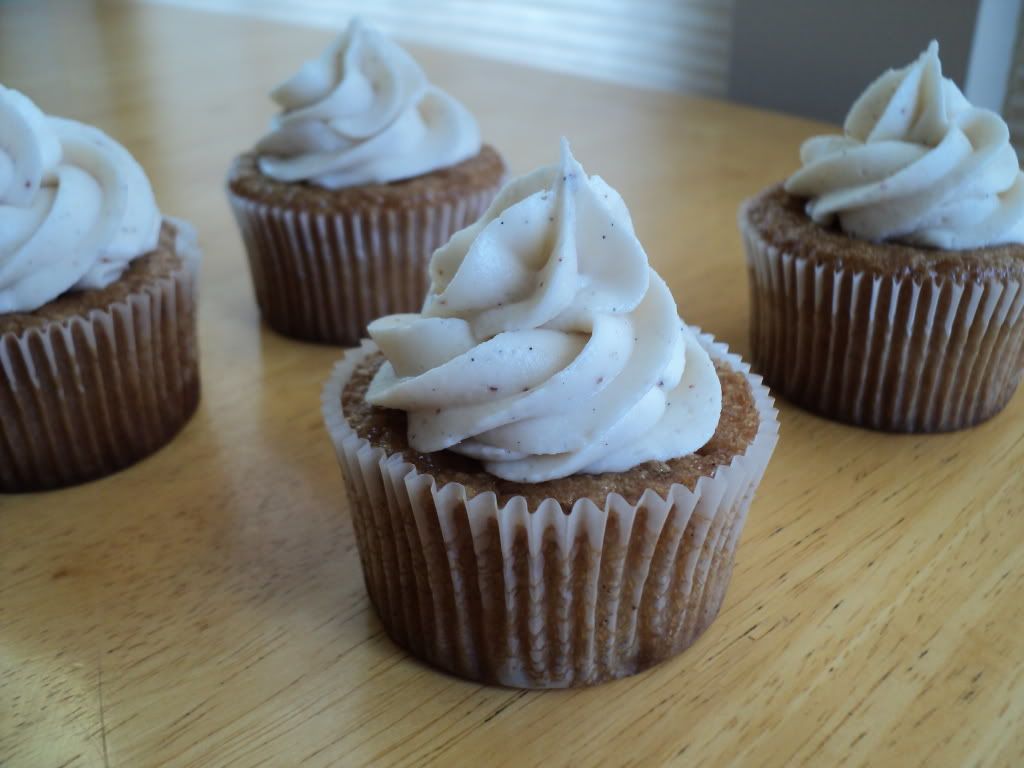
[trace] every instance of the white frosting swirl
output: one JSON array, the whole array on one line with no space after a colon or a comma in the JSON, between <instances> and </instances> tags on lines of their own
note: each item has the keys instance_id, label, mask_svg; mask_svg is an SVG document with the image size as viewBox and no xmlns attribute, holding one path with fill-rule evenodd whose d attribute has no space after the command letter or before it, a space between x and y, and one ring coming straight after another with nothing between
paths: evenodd
<instances>
[{"instance_id":1,"label":"white frosting swirl","mask_svg":"<svg viewBox=\"0 0 1024 768\"><path fill-rule=\"evenodd\" d=\"M102 289L119 278L131 260L152 250L157 244L162 219L148 181L140 166L124 148L96 128L69 120L46 116L20 92L0 86L0 313L33 311L71 289Z\"/></svg>"},{"instance_id":2,"label":"white frosting swirl","mask_svg":"<svg viewBox=\"0 0 1024 768\"><path fill-rule=\"evenodd\" d=\"M399 46L355 17L346 30L318 59L307 61L297 73L270 94L284 111L272 121L272 130L256 145L261 172L282 182L307 181L329 189L407 179L456 164L479 153L481 145L479 129L474 117L449 95L429 83L419 65Z\"/></svg>"},{"instance_id":3,"label":"white frosting swirl","mask_svg":"<svg viewBox=\"0 0 1024 768\"><path fill-rule=\"evenodd\" d=\"M712 360L679 318L669 288L649 265L622 198L599 177L588 177L563 141L561 166L544 167L505 186L480 221L461 231L433 255L430 266L432 285L421 314L383 317L368 328L386 358L366 394L371 404L408 411L409 444L420 453L447 449L481 460L488 472L505 479L535 483L572 474L626 470L645 461L672 459L697 450L713 436L721 413L721 387Z\"/></svg>"},{"instance_id":4,"label":"white frosting swirl","mask_svg":"<svg viewBox=\"0 0 1024 768\"><path fill-rule=\"evenodd\" d=\"M836 216L844 233L868 241L892 240L947 249L966 249L1011 242L1024 242L1024 180L1005 122L994 112L972 106L952 81L942 76L936 41L915 62L900 70L889 70L869 86L852 107L846 119L843 136L828 135L811 138L800 148L803 168L786 181L786 191L809 199L806 213L817 222L828 225Z\"/></svg>"}]
</instances>

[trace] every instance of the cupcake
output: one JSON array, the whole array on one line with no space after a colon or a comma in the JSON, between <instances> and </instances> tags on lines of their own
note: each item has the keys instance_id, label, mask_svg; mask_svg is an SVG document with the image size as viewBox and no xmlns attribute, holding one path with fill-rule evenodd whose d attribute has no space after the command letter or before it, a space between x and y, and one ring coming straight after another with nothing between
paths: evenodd
<instances>
[{"instance_id":1,"label":"cupcake","mask_svg":"<svg viewBox=\"0 0 1024 768\"><path fill-rule=\"evenodd\" d=\"M882 430L925 433L961 429L998 414L1016 390L1024 368L1024 181L1005 123L996 113L971 106L952 81L943 77L935 42L916 61L902 69L888 71L868 87L849 111L842 134L813 137L801 147L802 167L783 184L767 189L741 206L739 220L748 260L752 300L751 331L754 364L771 386L798 405L839 421Z\"/></svg>"},{"instance_id":2,"label":"cupcake","mask_svg":"<svg viewBox=\"0 0 1024 768\"><path fill-rule=\"evenodd\" d=\"M0 492L21 492L66 486L107 475L138 461L168 442L196 410L199 397L195 296L199 256L193 230L183 222L161 216L145 172L124 148L95 128L70 120L45 116L26 96L0 85L0 283Z\"/></svg>"},{"instance_id":3,"label":"cupcake","mask_svg":"<svg viewBox=\"0 0 1024 768\"><path fill-rule=\"evenodd\" d=\"M266 322L279 333L305 340L346 345L357 344L370 321L385 314L416 311L427 287L426 265L431 253L483 213L500 186L506 168L494 148L482 144L475 117L449 95L429 83L420 67L403 49L356 18L345 32L317 59L306 62L297 74L272 91L271 98L282 108L265 137L233 163L228 180L229 197L246 245L258 306Z\"/></svg>"},{"instance_id":4,"label":"cupcake","mask_svg":"<svg viewBox=\"0 0 1024 768\"><path fill-rule=\"evenodd\" d=\"M776 443L778 426L768 390L726 346L682 323L666 283L651 269L621 196L597 176L588 177L564 143L561 162L508 183L478 222L456 234L431 257L431 285L421 313L384 317L369 325L371 340L346 353L324 389L323 413L344 477L367 589L389 636L422 660L467 679L524 688L584 686L636 673L687 648L711 623L722 604L749 504Z\"/></svg>"}]
</instances>

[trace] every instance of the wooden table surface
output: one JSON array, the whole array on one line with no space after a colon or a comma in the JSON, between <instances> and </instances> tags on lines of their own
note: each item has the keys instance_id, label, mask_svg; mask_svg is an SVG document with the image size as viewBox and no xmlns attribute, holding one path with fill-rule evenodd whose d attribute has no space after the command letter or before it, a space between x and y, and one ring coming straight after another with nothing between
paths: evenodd
<instances>
[{"instance_id":1,"label":"wooden table surface","mask_svg":"<svg viewBox=\"0 0 1024 768\"><path fill-rule=\"evenodd\" d=\"M329 41L330 32L152 6L35 2L0 3L0 81L29 93L44 110L97 124L127 145L149 172L163 210L195 222L205 251L200 324L205 398L195 419L167 449L117 476L61 492L0 498L0 762L5 768L74 766L513 765L1024 765L1024 393L996 420L968 432L941 436L890 436L832 424L781 402L781 442L752 508L723 612L691 651L642 675L589 690L537 693L482 687L439 674L412 660L386 638L365 594L339 473L318 412L319 389L339 350L284 340L260 326L241 245L221 188L231 155L250 146L273 112L266 91ZM621 190L654 265L671 286L684 317L747 353L747 288L735 213L740 200L793 170L800 141L823 126L722 103L630 89L435 51L414 49L431 78L466 102L516 174L557 159L559 135L569 135L580 162Z\"/></svg>"}]
</instances>

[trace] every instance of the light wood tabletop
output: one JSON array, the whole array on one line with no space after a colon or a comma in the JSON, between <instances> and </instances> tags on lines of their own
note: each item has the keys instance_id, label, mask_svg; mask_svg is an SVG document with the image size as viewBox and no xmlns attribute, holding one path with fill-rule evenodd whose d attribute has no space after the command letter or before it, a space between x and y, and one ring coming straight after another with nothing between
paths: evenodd
<instances>
[{"instance_id":1,"label":"light wood tabletop","mask_svg":"<svg viewBox=\"0 0 1024 768\"><path fill-rule=\"evenodd\" d=\"M1024 765L1024 393L993 421L961 434L893 437L830 423L780 402L781 442L754 501L723 610L708 632L684 655L636 677L587 690L526 692L472 685L414 662L387 639L366 597L340 475L319 414L320 387L340 350L285 340L260 326L241 243L222 189L231 156L253 144L273 112L267 90L328 43L332 32L147 5L34 1L0 3L0 81L31 95L44 110L96 124L123 142L148 170L163 210L194 222L204 250L200 323L204 393L199 413L173 443L139 465L110 478L60 492L0 497L0 762L5 768L74 766L513 765ZM428 76L468 104L515 174L555 160L564 133L584 166L622 192L653 264L670 284L683 316L747 354L747 279L735 218L740 200L793 170L800 141L824 126L713 101L642 91L415 47Z\"/></svg>"}]
</instances>

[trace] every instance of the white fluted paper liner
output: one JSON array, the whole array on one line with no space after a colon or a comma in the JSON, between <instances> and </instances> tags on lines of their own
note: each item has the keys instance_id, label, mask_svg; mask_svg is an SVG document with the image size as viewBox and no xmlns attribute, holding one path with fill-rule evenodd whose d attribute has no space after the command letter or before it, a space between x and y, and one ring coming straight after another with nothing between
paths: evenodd
<instances>
[{"instance_id":1,"label":"white fluted paper liner","mask_svg":"<svg viewBox=\"0 0 1024 768\"><path fill-rule=\"evenodd\" d=\"M359 344L370 321L385 315L419 311L429 286L427 267L430 256L456 232L479 219L497 192L497 185L454 201L427 203L401 208L358 207L345 212L317 211L273 205L240 196L229 189L228 195L246 247L257 303L266 322L280 333L301 339L352 346Z\"/></svg>"},{"instance_id":2,"label":"white fluted paper liner","mask_svg":"<svg viewBox=\"0 0 1024 768\"><path fill-rule=\"evenodd\" d=\"M816 264L770 245L749 224L744 208L739 216L751 279L751 337L753 363L774 390L804 407L837 420L888 431L913 432L949 431L976 424L1001 410L1013 394L1024 371L1024 286L1016 279L993 277L985 281L959 281L945 276L897 277Z\"/></svg>"},{"instance_id":3,"label":"white fluted paper liner","mask_svg":"<svg viewBox=\"0 0 1024 768\"><path fill-rule=\"evenodd\" d=\"M104 309L94 309L84 315L0 336L0 492L21 492L67 486L110 474L137 461L164 445L185 423L198 405L199 383L195 312L197 276L200 256L194 231L187 223L171 219L177 230L175 247L184 264L175 274L157 280Z\"/></svg>"},{"instance_id":4,"label":"white fluted paper liner","mask_svg":"<svg viewBox=\"0 0 1024 768\"><path fill-rule=\"evenodd\" d=\"M550 498L531 509L521 495L501 506L491 491L473 496L458 482L438 487L431 475L420 473L400 455L388 455L358 436L345 421L340 396L357 365L377 348L367 340L338 363L323 392L323 414L344 476L367 590L390 637L418 657L455 674L474 680L526 688L548 688L587 685L632 674L678 653L693 643L718 613L731 575L733 557L752 497L778 440L777 414L768 390L739 357L705 333L698 338L711 355L748 377L760 418L759 431L744 453L697 482L694 491L675 484L666 500L649 490L633 505L616 493L599 500L580 499L568 510Z\"/></svg>"}]
</instances>

